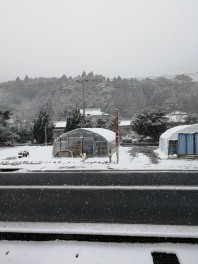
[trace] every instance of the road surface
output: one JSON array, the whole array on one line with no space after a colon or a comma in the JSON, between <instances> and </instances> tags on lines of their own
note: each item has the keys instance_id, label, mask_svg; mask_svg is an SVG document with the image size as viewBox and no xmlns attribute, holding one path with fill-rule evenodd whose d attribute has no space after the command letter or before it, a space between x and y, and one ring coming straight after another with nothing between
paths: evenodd
<instances>
[{"instance_id":1,"label":"road surface","mask_svg":"<svg viewBox=\"0 0 198 264\"><path fill-rule=\"evenodd\" d=\"M106 223L147 224L166 225L183 225L194 226L198 225L198 173L194 172L55 172L51 173L0 173L0 221L46 222Z\"/></svg>"}]
</instances>

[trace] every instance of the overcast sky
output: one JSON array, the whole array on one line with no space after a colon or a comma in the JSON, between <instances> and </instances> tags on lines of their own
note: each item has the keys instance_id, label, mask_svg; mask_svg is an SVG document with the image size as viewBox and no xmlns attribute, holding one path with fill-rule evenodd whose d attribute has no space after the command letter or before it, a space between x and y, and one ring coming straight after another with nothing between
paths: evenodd
<instances>
[{"instance_id":1,"label":"overcast sky","mask_svg":"<svg viewBox=\"0 0 198 264\"><path fill-rule=\"evenodd\" d=\"M0 82L15 79L18 75L22 80L26 74L30 77L60 77L64 74L74 76L81 74L83 70L104 75L111 78L118 75L131 78L136 77L156 76L170 74L198 72L198 0L192 0L0 0Z\"/></svg>"}]
</instances>

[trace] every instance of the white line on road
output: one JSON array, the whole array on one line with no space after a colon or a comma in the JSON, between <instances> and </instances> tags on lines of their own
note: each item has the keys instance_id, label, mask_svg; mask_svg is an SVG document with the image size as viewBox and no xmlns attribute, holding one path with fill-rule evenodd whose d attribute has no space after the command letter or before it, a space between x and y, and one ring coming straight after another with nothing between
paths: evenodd
<instances>
[{"instance_id":1,"label":"white line on road","mask_svg":"<svg viewBox=\"0 0 198 264\"><path fill-rule=\"evenodd\" d=\"M0 190L7 189L31 189L48 190L52 189L56 190L141 190L149 190L153 191L157 190L180 191L198 191L198 186L88 186L84 185L79 186L59 185L49 186L43 185L45 186L39 185L30 185L32 186L24 185L16 186L8 185L6 186L0 186Z\"/></svg>"}]
</instances>

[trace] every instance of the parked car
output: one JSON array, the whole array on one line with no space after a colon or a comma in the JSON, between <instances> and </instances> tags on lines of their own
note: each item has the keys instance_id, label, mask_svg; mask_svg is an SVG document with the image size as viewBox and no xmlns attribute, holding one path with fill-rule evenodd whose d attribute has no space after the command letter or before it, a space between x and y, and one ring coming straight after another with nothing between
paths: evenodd
<instances>
[{"instance_id":1,"label":"parked car","mask_svg":"<svg viewBox=\"0 0 198 264\"><path fill-rule=\"evenodd\" d=\"M26 149L25 151L20 151L18 154L19 159L20 158L29 156L29 153Z\"/></svg>"}]
</instances>

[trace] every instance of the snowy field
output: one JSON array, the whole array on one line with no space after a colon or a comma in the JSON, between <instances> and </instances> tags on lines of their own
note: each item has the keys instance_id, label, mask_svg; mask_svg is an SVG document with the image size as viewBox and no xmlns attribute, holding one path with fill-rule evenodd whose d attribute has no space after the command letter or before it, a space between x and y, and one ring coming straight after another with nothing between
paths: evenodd
<instances>
[{"instance_id":1,"label":"snowy field","mask_svg":"<svg viewBox=\"0 0 198 264\"><path fill-rule=\"evenodd\" d=\"M133 147L120 147L119 152L119 162L117 165L115 152L113 155L111 165L108 157L100 157L88 158L84 160L81 158L54 158L52 155L52 146L16 146L18 147L0 148L0 168L19 168L21 172L35 171L58 170L198 170L198 160L188 159L179 159L175 157L169 158L169 159L157 150L155 152L158 157L158 163L154 164L149 157L140 152L134 156L130 154L133 152ZM29 151L30 155L28 157L18 158L18 154L21 150L25 150Z\"/></svg>"},{"instance_id":2,"label":"snowy field","mask_svg":"<svg viewBox=\"0 0 198 264\"><path fill-rule=\"evenodd\" d=\"M151 252L159 252L176 253L180 264L197 264L198 254L198 245L188 245L184 244L180 245L176 244L142 244L108 243L61 241L37 242L11 241L8 243L5 241L0 241L0 264L14 264L18 263L23 264L45 264L43 263L52 264L71 264L76 263L85 264L89 263L96 264L102 263L107 264L117 264L115 263L124 264L153 264Z\"/></svg>"}]
</instances>

